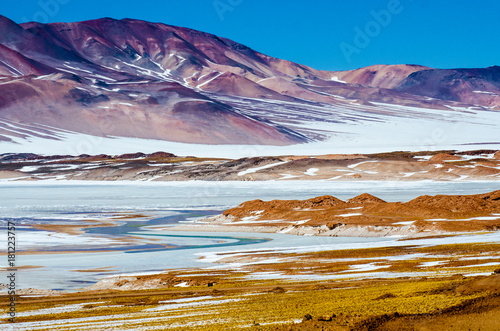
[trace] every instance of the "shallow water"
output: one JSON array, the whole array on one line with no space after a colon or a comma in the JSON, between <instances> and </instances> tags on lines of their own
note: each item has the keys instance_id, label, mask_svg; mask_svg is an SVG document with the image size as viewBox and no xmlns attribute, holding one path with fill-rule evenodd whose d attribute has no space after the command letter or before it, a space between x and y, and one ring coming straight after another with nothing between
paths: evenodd
<instances>
[{"instance_id":1,"label":"shallow water","mask_svg":"<svg viewBox=\"0 0 500 331\"><path fill-rule=\"evenodd\" d=\"M190 209L217 210L229 208L247 200L256 199L268 200L275 199L303 199L328 194L341 199L346 199L365 192L372 194L389 201L406 201L424 194L478 194L500 189L500 183L476 181L472 182L457 181L441 182L424 181L414 182L380 181L331 182L323 181L214 182L193 181L185 182L110 182L40 181L38 182L0 182L0 216L5 217L29 217L57 215L61 213L127 211L139 212L143 210L154 210L162 213L169 210Z\"/></svg>"},{"instance_id":2,"label":"shallow water","mask_svg":"<svg viewBox=\"0 0 500 331\"><path fill-rule=\"evenodd\" d=\"M274 182L170 182L148 183L126 182L36 182L24 183L0 182L0 209L2 233L5 233L5 221L12 218L18 225L17 238L18 250L29 249L75 250L80 252L65 254L17 255L17 264L41 267L18 271L18 288L28 287L71 290L90 284L107 275L126 273L159 271L174 268L206 267L212 265L208 258L203 262L198 259L201 255L213 252L262 248L271 249L314 245L329 249L336 247L353 247L360 244L364 246L373 244L380 245L381 241L388 245L395 242L395 238L343 238L301 237L283 234L205 233L191 233L147 232L150 225L164 225L214 214L247 200L256 199L303 199L326 194L345 199L367 192L389 201L406 201L423 194L472 194L488 192L499 189L500 185L494 182L363 182L278 181ZM34 231L29 227L34 223L72 225L82 224L90 219L107 220L118 215L128 215L135 214L132 218L114 219L115 224L93 228L82 235L54 237L43 231ZM81 272L76 270L110 267L108 272ZM135 242L125 245L111 240L136 237ZM106 247L107 252L88 252ZM8 259L4 256L0 266L5 266ZM1 250L6 251L6 241L2 241Z\"/></svg>"}]
</instances>

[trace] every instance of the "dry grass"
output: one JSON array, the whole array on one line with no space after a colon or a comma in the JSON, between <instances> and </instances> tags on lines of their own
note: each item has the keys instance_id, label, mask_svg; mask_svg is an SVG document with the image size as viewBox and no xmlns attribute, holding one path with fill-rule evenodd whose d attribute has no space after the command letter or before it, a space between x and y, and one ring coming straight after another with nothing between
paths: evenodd
<instances>
[{"instance_id":1,"label":"dry grass","mask_svg":"<svg viewBox=\"0 0 500 331\"><path fill-rule=\"evenodd\" d=\"M407 246L318 252L299 254L251 254L237 258L263 262L242 267L239 271L223 270L180 270L158 275L137 276L134 282L140 284L156 281L164 286L157 289L128 291L102 291L90 293L70 294L45 299L21 298L18 303L18 313L81 304L80 309L64 312L48 312L38 315L19 316L16 322L31 322L48 321L47 330L85 329L106 330L124 323L131 328L159 328L177 330L216 330L250 328L254 330L292 329L297 330L405 330L404 325L411 325L414 330L430 330L436 325L448 330L453 325L476 327L486 330L496 327L495 322L485 322L499 312L500 275L487 277L462 277L466 273L490 273L497 269L499 243L479 243L475 244L452 244L424 247L413 245ZM407 273L414 276L410 278L363 279L364 271L356 271L352 265L370 264L384 268L374 270L386 273ZM311 275L310 281L300 281L268 279L254 280L247 278L249 274L268 271L292 275ZM314 275L330 275L347 274L346 280L314 281ZM197 305L175 307L161 302L180 299ZM297 324L307 313L314 318L310 321ZM280 258L282 263L265 263L270 258ZM319 317L325 315L327 319L334 314L332 321L318 321ZM188 288L173 287L182 282L190 283ZM216 282L213 288L206 286L210 282ZM75 319L87 319L83 323ZM8 302L6 296L1 301Z\"/></svg>"},{"instance_id":2,"label":"dry grass","mask_svg":"<svg viewBox=\"0 0 500 331\"><path fill-rule=\"evenodd\" d=\"M68 328L75 322L71 319L99 317L109 322L110 328L115 320L127 320L127 325L150 327L157 326L172 327L176 330L218 330L246 326L258 330L270 330L287 322L300 320L306 313L316 317L324 315L351 316L344 321L396 313L404 315L427 314L459 305L469 300L487 296L488 292L461 293L454 290L468 284L468 279L454 277L442 279L420 279L353 281L347 283L329 282L314 285L304 284L290 288L287 284L281 284L279 289L269 283L265 289L260 285L247 289L226 291L222 288L208 292L197 292L196 288L185 290L176 289L180 293L158 294L144 292L144 295L107 298L100 300L93 299L73 301L69 304L82 303L82 308L76 311L19 317L18 322L50 321L67 320L63 323L46 329ZM158 308L161 301L200 297L211 294L213 300L223 300L209 305L200 305L169 310L147 311L147 309ZM18 311L30 311L58 307L64 304L47 302L27 304L20 303ZM254 322L261 325L254 327ZM165 316L173 317L165 320ZM97 325L96 330L102 329Z\"/></svg>"}]
</instances>

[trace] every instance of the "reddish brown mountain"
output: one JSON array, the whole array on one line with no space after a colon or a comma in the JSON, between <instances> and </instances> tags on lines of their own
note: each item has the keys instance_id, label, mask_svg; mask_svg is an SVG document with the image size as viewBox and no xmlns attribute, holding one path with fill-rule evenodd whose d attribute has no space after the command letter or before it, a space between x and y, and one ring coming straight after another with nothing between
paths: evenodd
<instances>
[{"instance_id":1,"label":"reddish brown mountain","mask_svg":"<svg viewBox=\"0 0 500 331\"><path fill-rule=\"evenodd\" d=\"M411 74L418 71L430 69L428 67L416 65L374 65L368 67L347 71L334 72L338 80L351 84L359 84L359 85L390 89L396 87Z\"/></svg>"},{"instance_id":2,"label":"reddish brown mountain","mask_svg":"<svg viewBox=\"0 0 500 331\"><path fill-rule=\"evenodd\" d=\"M35 135L49 135L53 140L58 138L48 127L101 136L121 136L158 139L181 142L213 144L256 144L289 145L322 138L322 134L300 124L313 122L363 121L387 112L383 107L377 108L376 103L451 110L453 106L500 107L498 67L482 69L438 70L414 65L377 66L342 72L321 71L288 61L270 57L231 40L191 29L129 19L117 20L106 18L86 22L41 24L33 22L20 25L0 15L0 140ZM370 116L365 115L365 106L369 107Z\"/></svg>"}]
</instances>

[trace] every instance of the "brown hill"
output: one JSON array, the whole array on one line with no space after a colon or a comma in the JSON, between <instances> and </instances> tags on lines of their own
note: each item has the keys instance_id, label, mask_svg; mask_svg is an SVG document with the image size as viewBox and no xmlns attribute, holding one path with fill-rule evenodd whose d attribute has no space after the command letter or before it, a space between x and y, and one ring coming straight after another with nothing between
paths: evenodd
<instances>
[{"instance_id":1,"label":"brown hill","mask_svg":"<svg viewBox=\"0 0 500 331\"><path fill-rule=\"evenodd\" d=\"M459 156L453 155L446 153L441 153L434 155L428 160L431 162L435 162L440 163L444 161L457 161L463 159Z\"/></svg>"},{"instance_id":2,"label":"brown hill","mask_svg":"<svg viewBox=\"0 0 500 331\"><path fill-rule=\"evenodd\" d=\"M291 225L295 227L310 227L327 226L331 231L341 225L348 227L393 227L412 226L414 232L426 235L438 232L460 232L500 230L500 190L489 193L474 195L449 195L421 196L408 202L386 202L378 198L366 193L350 199L345 202L332 196L325 196L304 200L275 200L269 201L255 200L243 203L236 207L225 211L223 215L228 221L229 225L234 222L247 224L251 227L253 222L259 221L254 225L271 227Z\"/></svg>"},{"instance_id":3,"label":"brown hill","mask_svg":"<svg viewBox=\"0 0 500 331\"><path fill-rule=\"evenodd\" d=\"M489 193L476 195L452 195L420 196L404 204L411 208L430 208L442 211L457 213L473 213L485 211L485 212L500 213L500 190Z\"/></svg>"},{"instance_id":4,"label":"brown hill","mask_svg":"<svg viewBox=\"0 0 500 331\"><path fill-rule=\"evenodd\" d=\"M363 193L363 194L357 196L353 198L347 200L348 203L371 204L378 203L386 203L386 201L374 196L367 193Z\"/></svg>"}]
</instances>

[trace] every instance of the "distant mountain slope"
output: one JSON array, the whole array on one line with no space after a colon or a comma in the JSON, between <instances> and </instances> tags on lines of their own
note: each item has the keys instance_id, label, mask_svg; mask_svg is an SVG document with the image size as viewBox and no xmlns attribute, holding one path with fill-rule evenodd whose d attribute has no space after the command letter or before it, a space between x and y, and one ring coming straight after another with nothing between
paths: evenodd
<instances>
[{"instance_id":1,"label":"distant mountain slope","mask_svg":"<svg viewBox=\"0 0 500 331\"><path fill-rule=\"evenodd\" d=\"M490 107L498 107L500 104L500 66L492 66L492 67L476 69L434 69L424 70L412 73L408 77L395 87L395 90L413 94L426 96L443 100L448 100Z\"/></svg>"},{"instance_id":2,"label":"distant mountain slope","mask_svg":"<svg viewBox=\"0 0 500 331\"><path fill-rule=\"evenodd\" d=\"M27 139L32 136L60 139L58 132L73 132L101 136L114 136L162 140L188 143L225 144L288 145L325 139L338 130L336 125L385 121L395 118L444 118L440 112L473 107L480 110L499 109L498 68L442 70L413 65L378 65L351 71L331 72L318 70L288 61L270 57L231 40L191 29L130 19L117 20L106 18L84 22L43 24L34 22L18 24L0 15L0 141ZM410 111L401 107L415 107ZM436 112L429 115L427 108Z\"/></svg>"},{"instance_id":3,"label":"distant mountain slope","mask_svg":"<svg viewBox=\"0 0 500 331\"><path fill-rule=\"evenodd\" d=\"M335 72L337 79L352 84L357 84L374 87L391 89L398 85L411 74L422 70L431 69L427 67L416 65L374 65L368 67L347 71L343 71Z\"/></svg>"}]
</instances>

